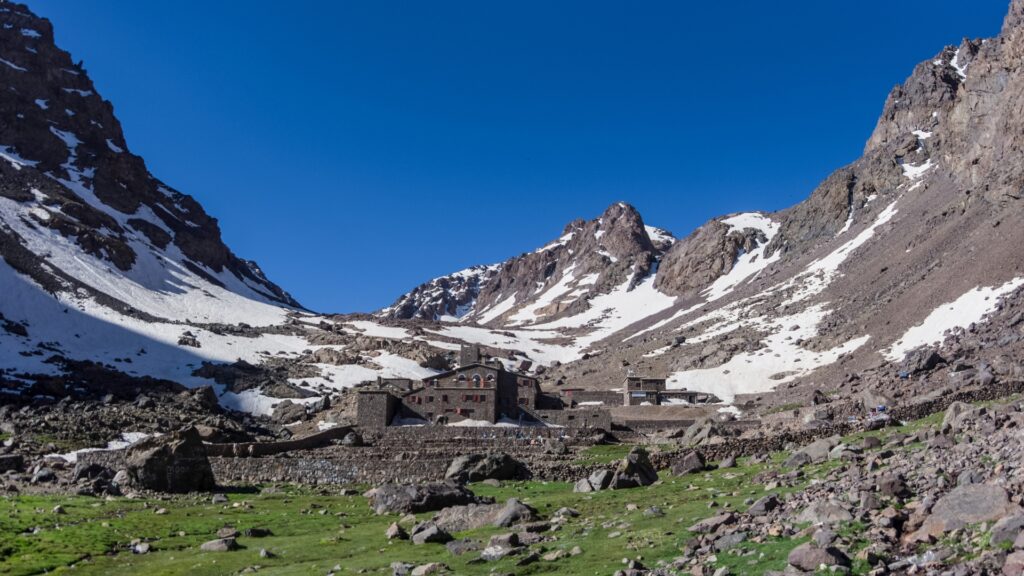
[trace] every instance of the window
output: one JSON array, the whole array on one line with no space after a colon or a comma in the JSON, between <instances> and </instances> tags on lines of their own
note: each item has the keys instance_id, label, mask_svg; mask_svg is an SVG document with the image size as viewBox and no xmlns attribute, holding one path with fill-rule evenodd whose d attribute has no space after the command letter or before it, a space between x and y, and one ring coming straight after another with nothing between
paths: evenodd
<instances>
[{"instance_id":1,"label":"window","mask_svg":"<svg viewBox=\"0 0 1024 576\"><path fill-rule=\"evenodd\" d=\"M434 397L432 396L428 396L427 398L427 402L430 403L431 403L434 401Z\"/></svg>"},{"instance_id":2,"label":"window","mask_svg":"<svg viewBox=\"0 0 1024 576\"><path fill-rule=\"evenodd\" d=\"M465 374L459 374L457 378L458 381L463 382L467 380L467 378Z\"/></svg>"},{"instance_id":3,"label":"window","mask_svg":"<svg viewBox=\"0 0 1024 576\"><path fill-rule=\"evenodd\" d=\"M495 378L493 374L489 374L486 379L489 382L494 382Z\"/></svg>"},{"instance_id":4,"label":"window","mask_svg":"<svg viewBox=\"0 0 1024 576\"><path fill-rule=\"evenodd\" d=\"M527 403L527 398L519 398L518 401L519 404L525 406Z\"/></svg>"},{"instance_id":5,"label":"window","mask_svg":"<svg viewBox=\"0 0 1024 576\"><path fill-rule=\"evenodd\" d=\"M442 395L442 402L447 403L448 403L448 395L444 394L446 395Z\"/></svg>"}]
</instances>

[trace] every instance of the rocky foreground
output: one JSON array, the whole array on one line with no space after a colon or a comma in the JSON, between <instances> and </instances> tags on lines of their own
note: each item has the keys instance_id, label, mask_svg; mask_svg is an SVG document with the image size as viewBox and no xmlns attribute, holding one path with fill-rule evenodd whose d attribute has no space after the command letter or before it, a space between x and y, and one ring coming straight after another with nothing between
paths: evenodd
<instances>
[{"instance_id":1,"label":"rocky foreground","mask_svg":"<svg viewBox=\"0 0 1024 576\"><path fill-rule=\"evenodd\" d=\"M596 446L583 456L599 466L576 483L521 481L520 465L501 454L474 455L454 460L446 482L322 488L213 486L195 429L133 444L122 471L82 464L75 470L50 470L42 463L4 473L6 514L0 514L0 565L5 573L27 574L73 566L76 573L137 573L159 568L170 573L218 574L243 572L349 574L552 574L691 575L848 573L857 574L1024 574L1024 403L1018 397L980 404L953 403L945 412L900 426L822 439L777 453L706 463L699 451L688 452L675 445ZM168 478L187 495L168 495ZM667 467L662 466L666 452L675 455Z\"/></svg>"}]
</instances>

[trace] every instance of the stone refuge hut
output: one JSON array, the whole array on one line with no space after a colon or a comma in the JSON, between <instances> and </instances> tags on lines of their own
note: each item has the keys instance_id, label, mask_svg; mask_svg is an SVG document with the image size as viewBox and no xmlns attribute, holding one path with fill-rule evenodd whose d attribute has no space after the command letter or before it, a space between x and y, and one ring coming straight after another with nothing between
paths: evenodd
<instances>
[{"instance_id":1,"label":"stone refuge hut","mask_svg":"<svg viewBox=\"0 0 1024 576\"><path fill-rule=\"evenodd\" d=\"M484 421L491 424L503 422L525 425L544 423L565 426L611 429L610 414L605 410L590 407L566 410L562 398L543 393L536 378L507 370L499 360L482 356L478 346L463 346L460 352L458 368L418 381L403 379L378 379L376 386L360 389L357 401L357 423L362 430L372 430L410 421L441 424L467 420Z\"/></svg>"}]
</instances>

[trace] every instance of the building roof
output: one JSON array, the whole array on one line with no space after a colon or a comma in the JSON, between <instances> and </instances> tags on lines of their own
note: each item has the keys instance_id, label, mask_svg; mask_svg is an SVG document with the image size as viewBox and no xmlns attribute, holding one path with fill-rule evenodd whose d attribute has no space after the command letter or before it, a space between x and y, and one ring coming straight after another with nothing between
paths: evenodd
<instances>
[{"instance_id":1,"label":"building roof","mask_svg":"<svg viewBox=\"0 0 1024 576\"><path fill-rule=\"evenodd\" d=\"M473 368L483 368L495 370L508 373L521 378L528 378L535 381L535 378L505 369L503 365L499 363L497 365L481 363L473 363L457 367L451 370L426 377L421 380L425 382L435 379L449 376L453 374Z\"/></svg>"}]
</instances>

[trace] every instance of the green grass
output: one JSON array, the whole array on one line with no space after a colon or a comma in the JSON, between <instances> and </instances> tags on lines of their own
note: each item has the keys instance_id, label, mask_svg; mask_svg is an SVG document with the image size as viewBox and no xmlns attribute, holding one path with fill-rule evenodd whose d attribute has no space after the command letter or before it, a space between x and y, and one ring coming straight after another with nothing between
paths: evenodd
<instances>
[{"instance_id":1,"label":"green grass","mask_svg":"<svg viewBox=\"0 0 1024 576\"><path fill-rule=\"evenodd\" d=\"M341 574L390 574L391 562L444 562L458 575L518 574L607 575L622 567L622 558L639 558L650 567L677 557L692 535L685 529L693 523L728 509L745 510L744 499L756 499L768 492L754 478L767 469L780 469L786 454L776 452L765 464L751 464L745 457L736 468L676 477L662 472L662 481L652 487L585 494L572 493L572 484L536 481L503 483L500 487L473 484L474 493L501 501L514 496L534 506L545 519L562 507L574 508L582 514L551 534L559 540L544 545L545 550L582 548L581 556L517 567L515 557L491 563L470 564L476 553L455 557L440 545L415 546L405 541L388 542L384 537L385 528L399 517L373 515L362 496L342 496L335 491L287 486L271 494L254 489L229 493L229 505L212 505L208 497L171 497L163 499L102 499L74 496L9 496L0 498L0 576L50 573L174 575L216 575L237 573L257 565L261 575L325 574L337 565ZM732 550L717 555L717 567L726 566L735 574L756 574L784 568L789 551L807 538L744 542ZM243 530L249 527L269 528L274 535L261 539L241 537L242 550L225 553L200 553L198 545L215 537L216 530L227 525ZM630 445L593 446L582 453L579 462L599 464L612 463L628 453ZM897 433L910 433L941 421L941 413L901 427L849 435L843 440L852 444L871 434L885 440ZM823 478L842 463L834 461L803 467L803 484L773 492L802 491L811 480ZM862 539L863 527L853 522L839 529L852 542L851 555L869 544ZM148 555L132 555L129 544L135 537L150 541L154 550ZM484 540L507 529L485 528L454 535ZM642 512L653 505L662 509L664 517L648 517ZM863 562L855 562L854 574L869 570ZM259 558L261 547L273 552L275 558ZM60 504L67 514L54 514L51 509ZM627 511L627 504L637 504L638 510Z\"/></svg>"}]
</instances>

